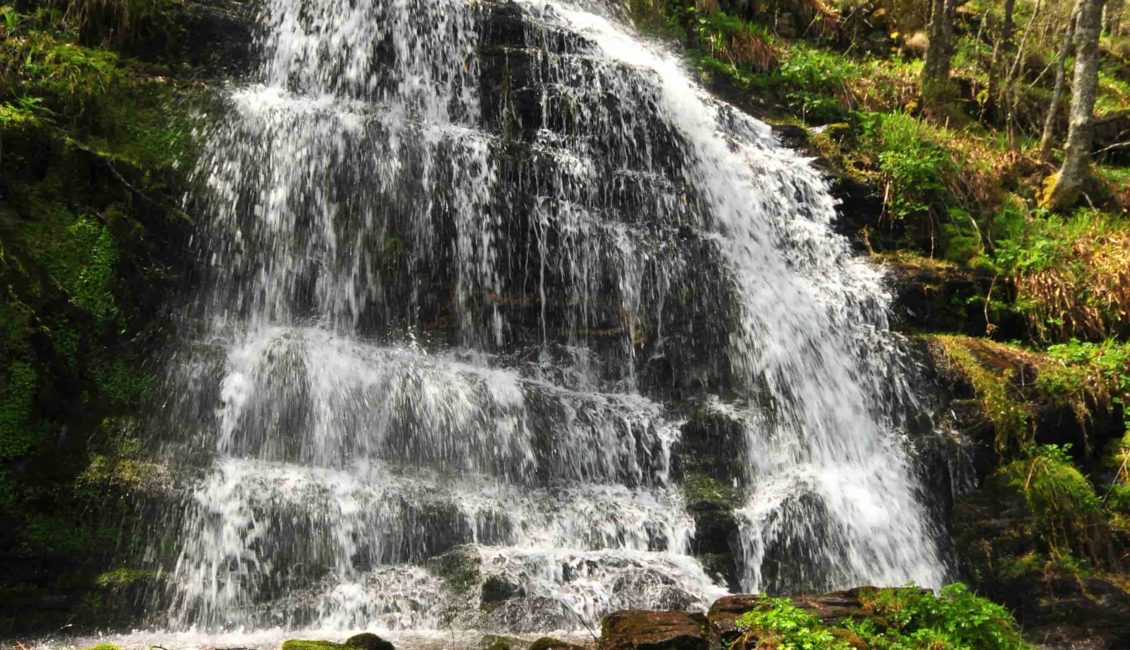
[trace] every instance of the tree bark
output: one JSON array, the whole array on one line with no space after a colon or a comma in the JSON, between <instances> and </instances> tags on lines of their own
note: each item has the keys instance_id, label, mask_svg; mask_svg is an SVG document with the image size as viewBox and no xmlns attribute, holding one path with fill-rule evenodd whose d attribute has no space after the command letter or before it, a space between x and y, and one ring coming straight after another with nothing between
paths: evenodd
<instances>
[{"instance_id":1,"label":"tree bark","mask_svg":"<svg viewBox=\"0 0 1130 650\"><path fill-rule=\"evenodd\" d=\"M1094 123L1093 111L1096 95L1099 48L1099 38L1102 26L1103 0L1080 0L1079 11L1074 38L1076 53L1068 136L1065 144L1063 165L1057 175L1050 179L1048 191L1044 198L1043 204L1057 210L1062 210L1070 207L1078 197L1088 171L1092 142Z\"/></svg>"},{"instance_id":2,"label":"tree bark","mask_svg":"<svg viewBox=\"0 0 1130 650\"><path fill-rule=\"evenodd\" d=\"M1124 0L1107 0L1103 20L1103 28L1105 32L1111 35L1118 35L1121 27L1121 21L1124 4Z\"/></svg>"},{"instance_id":3,"label":"tree bark","mask_svg":"<svg viewBox=\"0 0 1130 650\"><path fill-rule=\"evenodd\" d=\"M1007 52L1011 48L1014 29L1014 16L1015 0L1005 0L1002 22L999 37L994 44L988 75L989 73L986 96L986 109L990 115L994 115L1000 103L999 90L1002 65L1002 61L1007 59Z\"/></svg>"},{"instance_id":4,"label":"tree bark","mask_svg":"<svg viewBox=\"0 0 1130 650\"><path fill-rule=\"evenodd\" d=\"M1072 49L1074 32L1079 10L1078 1L1072 10L1061 47L1056 62L1053 89L1039 144L1039 155L1041 160L1045 161L1049 160L1055 137L1055 132L1063 99L1064 90L1066 83L1066 61Z\"/></svg>"},{"instance_id":5,"label":"tree bark","mask_svg":"<svg viewBox=\"0 0 1130 650\"><path fill-rule=\"evenodd\" d=\"M934 104L945 99L949 92L949 78L953 49L953 26L957 0L932 0L931 18L928 28L928 42L922 74L922 93L925 103Z\"/></svg>"}]
</instances>

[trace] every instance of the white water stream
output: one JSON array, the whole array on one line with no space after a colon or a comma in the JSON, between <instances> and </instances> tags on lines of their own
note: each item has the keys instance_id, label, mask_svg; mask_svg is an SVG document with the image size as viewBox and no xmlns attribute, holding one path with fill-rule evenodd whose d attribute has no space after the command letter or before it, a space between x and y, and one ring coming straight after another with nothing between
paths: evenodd
<instances>
[{"instance_id":1,"label":"white water stream","mask_svg":"<svg viewBox=\"0 0 1130 650\"><path fill-rule=\"evenodd\" d=\"M207 266L189 316L206 324L173 365L168 411L179 430L164 452L168 463L186 469L187 500L163 515L172 540L150 551L170 585L153 599L153 624L173 630L578 629L616 608L702 608L724 591L689 553L696 529L670 467L683 418L652 370L676 349L693 349L724 377L713 386L746 419L744 494L736 553L743 590L825 589L866 583L940 585L947 572L903 442L901 414L914 407L897 344L886 330L887 295L878 272L852 257L845 240L832 232L835 202L809 162L776 143L767 126L712 99L694 83L679 60L608 15L556 1L493 5L451 0L264 0L261 71L254 82L231 92L227 112L210 120L191 204L203 214L196 244ZM673 384L695 384L696 365L675 360Z\"/></svg>"}]
</instances>

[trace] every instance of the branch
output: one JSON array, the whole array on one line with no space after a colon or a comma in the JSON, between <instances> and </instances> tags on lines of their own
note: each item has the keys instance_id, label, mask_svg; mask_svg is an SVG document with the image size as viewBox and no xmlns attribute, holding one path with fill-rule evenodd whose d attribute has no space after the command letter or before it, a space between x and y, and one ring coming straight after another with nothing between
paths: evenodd
<instances>
[{"instance_id":1,"label":"branch","mask_svg":"<svg viewBox=\"0 0 1130 650\"><path fill-rule=\"evenodd\" d=\"M1130 147L1130 141L1125 141L1127 142L1122 142L1111 145L1096 151L1091 155L1095 156L1117 148Z\"/></svg>"}]
</instances>

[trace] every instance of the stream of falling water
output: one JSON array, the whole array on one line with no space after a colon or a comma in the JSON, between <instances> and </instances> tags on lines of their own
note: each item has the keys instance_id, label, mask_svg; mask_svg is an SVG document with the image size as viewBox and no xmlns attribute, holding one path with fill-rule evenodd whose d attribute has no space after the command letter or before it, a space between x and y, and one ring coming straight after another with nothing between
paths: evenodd
<instances>
[{"instance_id":1,"label":"stream of falling water","mask_svg":"<svg viewBox=\"0 0 1130 650\"><path fill-rule=\"evenodd\" d=\"M947 571L902 438L903 414L915 406L898 346L886 330L887 295L878 272L852 257L845 240L831 231L836 205L809 162L777 144L767 126L705 95L677 60L608 13L561 2L469 3L459 0L263 0L262 66L254 82L236 89L200 134L205 146L190 204L203 216L194 243L206 262L186 320L204 324L172 362L167 415L177 431L161 453L184 473L187 497L162 513L169 532L147 557L164 570L169 587L152 598L154 624L171 629L501 629L520 632L579 627L621 608L702 608L724 591L689 552L696 528L671 468L690 385L721 394L745 421L743 493L735 551L743 590L780 592L871 583L941 585Z\"/></svg>"}]
</instances>

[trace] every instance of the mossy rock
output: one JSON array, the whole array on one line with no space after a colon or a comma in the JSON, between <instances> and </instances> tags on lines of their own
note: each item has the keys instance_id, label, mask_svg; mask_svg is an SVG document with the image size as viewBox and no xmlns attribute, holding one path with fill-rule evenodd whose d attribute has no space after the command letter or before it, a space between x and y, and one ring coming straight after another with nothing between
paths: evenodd
<instances>
[{"instance_id":1,"label":"mossy rock","mask_svg":"<svg viewBox=\"0 0 1130 650\"><path fill-rule=\"evenodd\" d=\"M350 647L343 644L320 640L286 640L282 645L281 650L344 650Z\"/></svg>"},{"instance_id":2,"label":"mossy rock","mask_svg":"<svg viewBox=\"0 0 1130 650\"><path fill-rule=\"evenodd\" d=\"M526 646L526 642L515 637L488 634L483 636L480 642L480 647L484 650L519 650Z\"/></svg>"},{"instance_id":3,"label":"mossy rock","mask_svg":"<svg viewBox=\"0 0 1130 650\"><path fill-rule=\"evenodd\" d=\"M1056 448L1041 448L1029 457L1012 461L997 469L979 488L958 503L953 516L956 548L966 571L981 592L1012 609L1027 629L1046 633L1068 645L1092 633L1115 644L1095 647L1127 647L1117 644L1130 642L1130 591L1118 572L1125 549L1117 530L1112 531L1100 501L1088 479L1074 466L1064 452Z\"/></svg>"},{"instance_id":4,"label":"mossy rock","mask_svg":"<svg viewBox=\"0 0 1130 650\"><path fill-rule=\"evenodd\" d=\"M481 570L482 558L476 550L471 547L464 546L454 548L440 556L430 559L427 563L428 570L443 579L445 588L449 589L457 593L463 593L467 592L477 585L481 579L482 574Z\"/></svg>"}]
</instances>

